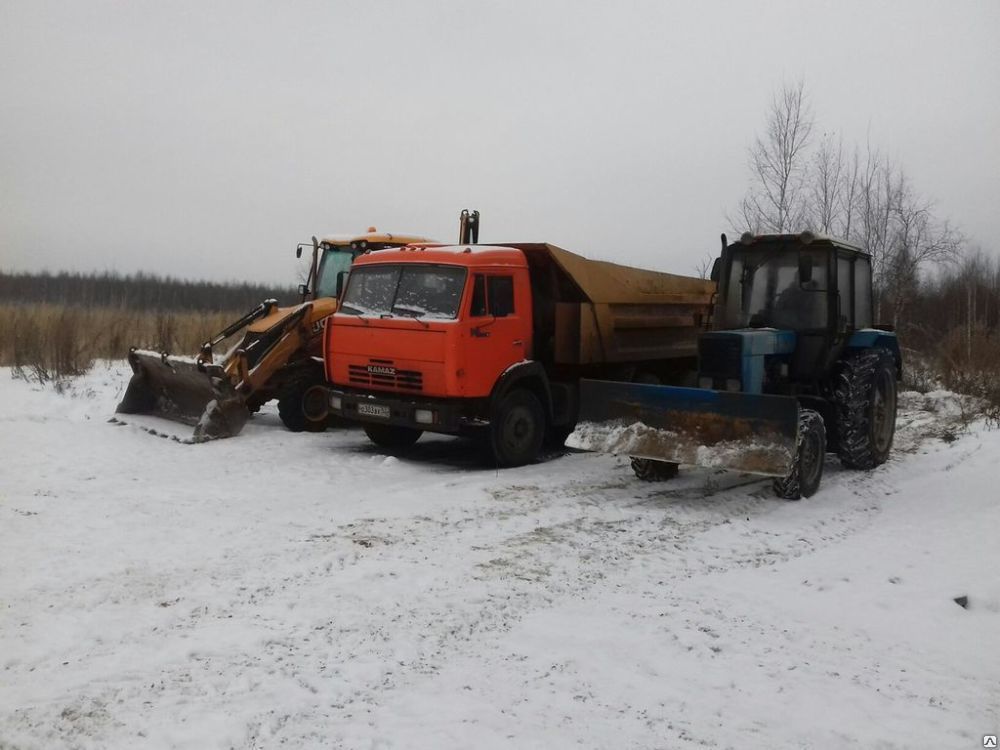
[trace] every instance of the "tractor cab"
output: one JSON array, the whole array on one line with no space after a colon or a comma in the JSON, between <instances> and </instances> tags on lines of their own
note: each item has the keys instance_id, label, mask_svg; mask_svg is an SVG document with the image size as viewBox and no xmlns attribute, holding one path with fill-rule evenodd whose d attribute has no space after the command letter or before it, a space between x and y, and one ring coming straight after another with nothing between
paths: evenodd
<instances>
[{"instance_id":1,"label":"tractor cab","mask_svg":"<svg viewBox=\"0 0 1000 750\"><path fill-rule=\"evenodd\" d=\"M725 244L712 272L719 287L712 328L700 341L700 383L703 387L755 393L799 393L804 387L814 391L854 331L872 327L871 256L844 242L805 232L793 235L743 235L737 243Z\"/></svg>"},{"instance_id":2,"label":"tractor cab","mask_svg":"<svg viewBox=\"0 0 1000 750\"><path fill-rule=\"evenodd\" d=\"M720 329L760 328L765 327L796 331L820 331L842 336L851 330L870 327L872 320L871 291L871 259L867 253L846 243L805 232L797 235L744 235L739 241L725 247L715 269L715 279L720 287L714 327Z\"/></svg>"}]
</instances>

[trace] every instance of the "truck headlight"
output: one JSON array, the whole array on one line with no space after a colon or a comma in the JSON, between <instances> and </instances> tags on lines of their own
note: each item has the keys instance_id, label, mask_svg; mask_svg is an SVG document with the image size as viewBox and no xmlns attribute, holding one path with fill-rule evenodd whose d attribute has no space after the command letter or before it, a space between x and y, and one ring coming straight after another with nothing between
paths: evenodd
<instances>
[{"instance_id":1,"label":"truck headlight","mask_svg":"<svg viewBox=\"0 0 1000 750\"><path fill-rule=\"evenodd\" d=\"M433 424L434 422L435 412L427 409L416 409L414 412L414 418L417 423L424 424Z\"/></svg>"},{"instance_id":2,"label":"truck headlight","mask_svg":"<svg viewBox=\"0 0 1000 750\"><path fill-rule=\"evenodd\" d=\"M725 387L727 391L734 392L739 392L741 389L741 384L739 379L734 379L730 378L725 380Z\"/></svg>"},{"instance_id":3,"label":"truck headlight","mask_svg":"<svg viewBox=\"0 0 1000 750\"><path fill-rule=\"evenodd\" d=\"M698 383L698 387L702 389L712 389L714 384L712 377L703 376L699 378Z\"/></svg>"},{"instance_id":4,"label":"truck headlight","mask_svg":"<svg viewBox=\"0 0 1000 750\"><path fill-rule=\"evenodd\" d=\"M329 405L331 409L338 411L342 410L342 397L337 394L331 394L329 401Z\"/></svg>"}]
</instances>

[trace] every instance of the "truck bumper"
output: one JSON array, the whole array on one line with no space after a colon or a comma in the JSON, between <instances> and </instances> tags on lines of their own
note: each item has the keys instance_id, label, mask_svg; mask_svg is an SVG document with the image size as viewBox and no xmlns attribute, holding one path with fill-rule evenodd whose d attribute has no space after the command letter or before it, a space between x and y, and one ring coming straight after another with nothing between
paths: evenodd
<instances>
[{"instance_id":1,"label":"truck bumper","mask_svg":"<svg viewBox=\"0 0 1000 750\"><path fill-rule=\"evenodd\" d=\"M334 388L329 391L329 406L331 414L347 420L365 423L394 425L447 434L473 434L489 426L489 421L478 416L479 399L417 399L402 397L396 394L377 394L339 389Z\"/></svg>"}]
</instances>

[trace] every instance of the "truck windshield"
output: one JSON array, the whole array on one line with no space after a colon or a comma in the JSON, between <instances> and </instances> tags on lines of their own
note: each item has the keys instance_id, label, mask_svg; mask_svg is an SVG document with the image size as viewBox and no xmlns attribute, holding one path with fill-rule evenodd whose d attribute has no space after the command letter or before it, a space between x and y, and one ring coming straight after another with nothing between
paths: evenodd
<instances>
[{"instance_id":1,"label":"truck windshield","mask_svg":"<svg viewBox=\"0 0 1000 750\"><path fill-rule=\"evenodd\" d=\"M316 294L317 298L328 297L335 297L337 289L337 276L342 272L349 272L355 254L349 245L328 245L324 243L317 276L316 287Z\"/></svg>"},{"instance_id":2,"label":"truck windshield","mask_svg":"<svg viewBox=\"0 0 1000 750\"><path fill-rule=\"evenodd\" d=\"M358 315L394 316L437 319L453 319L457 316L466 278L466 269L454 266L385 264L381 265L364 265L353 270L343 300L341 311Z\"/></svg>"},{"instance_id":3,"label":"truck windshield","mask_svg":"<svg viewBox=\"0 0 1000 750\"><path fill-rule=\"evenodd\" d=\"M799 257L806 252L787 248L763 248L757 251L738 253L733 257L722 325L727 328L768 327L796 330L807 330L827 327L827 277L826 254L821 251L807 253L812 257L812 279L803 282L799 276Z\"/></svg>"}]
</instances>

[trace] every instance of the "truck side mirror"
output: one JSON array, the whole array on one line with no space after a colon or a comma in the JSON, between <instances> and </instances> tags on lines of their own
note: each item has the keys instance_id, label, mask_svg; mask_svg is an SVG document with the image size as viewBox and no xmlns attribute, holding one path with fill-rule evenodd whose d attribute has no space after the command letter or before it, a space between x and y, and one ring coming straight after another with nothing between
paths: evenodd
<instances>
[{"instance_id":1,"label":"truck side mirror","mask_svg":"<svg viewBox=\"0 0 1000 750\"><path fill-rule=\"evenodd\" d=\"M813 260L811 255L804 254L800 254L798 260L799 279L800 283L806 283L812 280L813 276Z\"/></svg>"},{"instance_id":2,"label":"truck side mirror","mask_svg":"<svg viewBox=\"0 0 1000 750\"><path fill-rule=\"evenodd\" d=\"M298 284L298 292L301 297L304 298L309 294L309 288L307 284Z\"/></svg>"},{"instance_id":3,"label":"truck side mirror","mask_svg":"<svg viewBox=\"0 0 1000 750\"><path fill-rule=\"evenodd\" d=\"M335 297L340 298L342 294L348 271L341 271L336 274Z\"/></svg>"},{"instance_id":4,"label":"truck side mirror","mask_svg":"<svg viewBox=\"0 0 1000 750\"><path fill-rule=\"evenodd\" d=\"M296 247L296 258L300 260L302 252L302 248L301 244Z\"/></svg>"},{"instance_id":5,"label":"truck side mirror","mask_svg":"<svg viewBox=\"0 0 1000 750\"><path fill-rule=\"evenodd\" d=\"M721 275L721 270L722 260L720 256L714 260L711 270L710 275L710 280L714 282L718 283Z\"/></svg>"}]
</instances>

